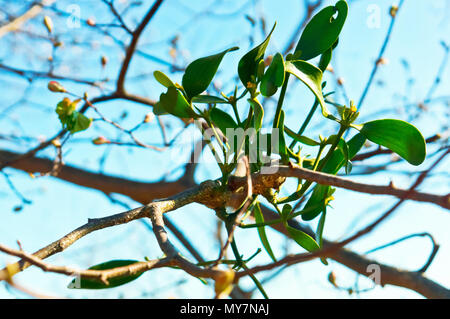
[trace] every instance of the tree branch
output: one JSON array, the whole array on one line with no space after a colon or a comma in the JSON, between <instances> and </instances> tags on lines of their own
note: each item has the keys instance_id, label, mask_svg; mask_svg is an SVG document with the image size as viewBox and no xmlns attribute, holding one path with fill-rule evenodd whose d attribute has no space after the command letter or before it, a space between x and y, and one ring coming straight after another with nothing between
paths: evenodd
<instances>
[{"instance_id":1,"label":"tree branch","mask_svg":"<svg viewBox=\"0 0 450 319\"><path fill-rule=\"evenodd\" d=\"M131 181L89 172L69 166L64 166L58 177L82 186L93 188L103 191L120 193L142 202L147 202L159 192L159 197L169 196L186 187L180 182L167 183L167 187L161 186L157 183L143 183ZM422 274L418 277L392 267L380 265L387 273L384 277L385 283L412 289L428 297L442 296L446 289L426 278ZM35 253L36 256L44 258L59 252L66 248L68 243L73 240L77 240L92 231L104 228L99 226L99 220L90 220L87 224L70 233L58 241ZM338 248L327 256L365 276L371 275L366 272L367 266L374 262L366 258L344 248ZM14 163L15 167L21 169L46 169L51 166L51 161L43 159L29 158ZM131 221L121 214L101 220L110 227L117 223ZM212 197L218 206L231 197L229 193L222 201L217 201L219 193L215 192L202 199L208 203ZM262 210L266 221L280 218L278 214L262 206ZM244 177L234 179L229 185L235 190L246 184L248 180ZM268 176L253 176L252 184L267 185L271 180L263 180ZM310 230L304 227L294 220L290 220L289 224L293 227L312 234ZM287 235L286 231L280 223L270 226ZM18 155L0 151L0 158ZM324 247L335 244L324 239ZM160 240L164 246L164 231ZM164 228L159 220L160 231ZM199 272L196 267L190 272ZM190 269L191 265L186 263L185 267ZM135 212L135 218L140 215ZM417 279L417 283L413 282Z\"/></svg>"},{"instance_id":2,"label":"tree branch","mask_svg":"<svg viewBox=\"0 0 450 319\"><path fill-rule=\"evenodd\" d=\"M117 92L120 93L126 92L124 87L126 74L128 70L131 60L136 50L137 44L142 33L145 28L151 20L163 1L164 0L156 0L141 22L133 32L131 41L126 51L126 54L120 70L117 82Z\"/></svg>"}]
</instances>

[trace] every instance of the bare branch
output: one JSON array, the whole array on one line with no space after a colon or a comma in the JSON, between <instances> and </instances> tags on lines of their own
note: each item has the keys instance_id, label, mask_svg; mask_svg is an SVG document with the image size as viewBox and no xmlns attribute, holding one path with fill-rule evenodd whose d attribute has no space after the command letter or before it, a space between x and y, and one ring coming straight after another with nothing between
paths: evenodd
<instances>
[{"instance_id":1,"label":"bare branch","mask_svg":"<svg viewBox=\"0 0 450 319\"><path fill-rule=\"evenodd\" d=\"M140 37L143 31L148 24L151 20L163 1L164 0L156 0L146 15L138 26L133 32L131 41L127 49L125 58L122 64L119 74L117 82L117 92L122 93L126 91L124 86L125 82L125 77L129 67L132 58L136 50L137 44Z\"/></svg>"}]
</instances>

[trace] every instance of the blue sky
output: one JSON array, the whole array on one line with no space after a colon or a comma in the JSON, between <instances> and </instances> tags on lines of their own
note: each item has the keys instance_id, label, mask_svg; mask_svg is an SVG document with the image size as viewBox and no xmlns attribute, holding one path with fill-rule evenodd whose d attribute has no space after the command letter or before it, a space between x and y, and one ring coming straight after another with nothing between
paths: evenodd
<instances>
[{"instance_id":1,"label":"blue sky","mask_svg":"<svg viewBox=\"0 0 450 319\"><path fill-rule=\"evenodd\" d=\"M163 5L140 41L140 50L170 61L167 42L173 34L179 33L180 64L237 45L242 49L225 56L217 77L228 94L235 83L234 76L239 58L249 49L249 35L252 29L243 12L255 17L263 13L268 30L277 20L277 26L267 52L272 54L282 50L304 13L299 1L224 1L205 15L191 16L217 1L171 1ZM420 1L406 1L401 10L385 56L389 63L380 67L375 80L383 80L383 85L373 85L365 101L361 118L372 119L383 117L405 119L408 109L402 108L406 101L400 95L408 94L409 102L417 102L424 98L435 77L444 54L440 41L450 43L449 2L444 0ZM4 181L0 181L0 199L3 220L0 224L0 243L14 247L18 238L26 251L35 251L86 222L87 218L104 216L123 211L123 207L110 201L104 194L86 189L52 178L31 179L27 174L6 168L15 184L26 197L34 202L19 213L13 213L11 209L20 202ZM359 1L351 1L348 17L331 64L345 81L346 92L355 102L359 99L386 33L390 20L388 11L391 1ZM66 289L69 279L65 276L44 273L38 269L29 269L16 277L18 282L50 295L84 298L122 296L126 298L150 297L211 298L214 290L180 271L169 269L150 271L133 283L107 291L75 291ZM414 232L430 232L442 246L426 276L446 286L450 285L450 254L449 215L431 204L407 202L393 216L370 235L349 246L360 253ZM85 267L111 259L137 259L161 257L161 253L152 234L139 221L92 234L76 243L65 252L47 260L53 264ZM123 53L110 38L85 32L81 29L68 29L66 20L55 18L55 28L64 42L73 38L96 42L89 48L83 45L64 46L57 55L63 62L55 71L85 78L116 78ZM328 272L334 271L341 286L353 285L356 274L333 261L326 267L316 260L291 267L265 286L270 298L348 298L348 293L333 289L327 281ZM168 172L167 179L176 179L182 172L178 168L189 155L176 150L169 155L139 148L112 147L104 166L105 173L146 181L158 181ZM53 108L62 97L45 90L47 80L40 80L28 92L29 102L0 119L2 133L50 137L61 128ZM388 209L396 200L385 196L372 196L339 190L328 214L325 235L329 239L342 239L353 233ZM213 212L194 203L169 214L205 256L212 259L218 256L218 245L212 238L217 227ZM106 147L92 145L89 140L99 135L117 136L116 132L104 123L96 122L88 131L77 134L64 148L64 160L68 163L96 171ZM372 257L384 263L412 270L421 268L432 246L424 239L413 239L396 246L374 253ZM157 69L168 73L168 67L136 55L132 62L127 83L128 91L156 99L164 89L151 77L142 78ZM45 63L36 61L36 57L47 57L52 51L47 42L29 40L12 54L8 46L0 45L0 60L5 64L27 69L46 69ZM296 81L286 102L288 127L298 127L309 110L314 97ZM148 107L125 101L113 101L101 105L100 110L109 118L118 119L125 110L129 115L121 124L131 128L149 112ZM435 128L449 120L441 115L449 108L443 103L432 103L428 110L415 124L426 138L435 132ZM0 72L0 89L5 107L17 100L29 86L25 79ZM354 180L387 185L392 178L399 187L408 187L414 179L410 176L380 172L371 177L353 176ZM421 296L411 291L388 286L360 294L362 298L416 298ZM236 233L241 251L248 257L261 246L255 229ZM101 2L79 1L82 18L109 19ZM316 115L307 133L311 137L336 133L336 126ZM302 251L292 242L287 245L284 237L268 229L268 236L280 257L285 249L292 253ZM429 192L444 194L449 192L449 183L444 177L431 177L421 188ZM196 181L220 177L217 165L203 164L196 173ZM161 142L157 124L152 123L138 132L140 139ZM433 97L449 96L450 80L448 66ZM24 152L29 146L0 140L2 148ZM403 163L394 165L397 169L422 170L432 164L433 158L416 168ZM9 291L1 284L0 298L26 297L20 293ZM265 117L269 127L274 111L274 103L268 100ZM131 25L144 14L144 10L133 10L127 22ZM65 87L80 94L86 90L85 86L69 83ZM251 265L257 265L271 261L263 251ZM255 45L263 39L258 23L253 32ZM378 9L380 13L378 27L367 22ZM102 55L108 56L109 64L103 70L98 61ZM177 120L168 120L173 128L171 135L175 134L181 126ZM0 254L0 266L15 259ZM447 172L450 164L448 159L436 171ZM133 207L139 204L121 196L116 197ZM328 73L325 78L332 89L335 85L333 77ZM371 287L372 283L361 277L361 287ZM251 280L242 280L242 287L253 288ZM172 79L181 82L182 73L170 74ZM101 93L96 89L87 89L90 97ZM415 79L409 91L406 82L411 77ZM64 11L70 3L65 2L57 6ZM34 23L39 33L45 32L39 23ZM180 141L190 141L191 130ZM41 155L54 156L53 150L47 150ZM124 34L118 32L114 36L125 39ZM347 103L341 96L337 95L338 102ZM270 273L257 275L261 280ZM389 108L382 116L378 111ZM178 286L172 286L179 281L185 282ZM111 81L105 88L113 88ZM381 163L378 158L370 163Z\"/></svg>"}]
</instances>

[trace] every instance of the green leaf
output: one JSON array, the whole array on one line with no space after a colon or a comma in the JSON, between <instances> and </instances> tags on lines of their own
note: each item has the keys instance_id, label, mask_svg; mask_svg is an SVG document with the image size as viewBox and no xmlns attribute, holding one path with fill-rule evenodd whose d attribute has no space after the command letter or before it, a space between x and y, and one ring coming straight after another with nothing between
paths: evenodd
<instances>
[{"instance_id":1,"label":"green leaf","mask_svg":"<svg viewBox=\"0 0 450 319\"><path fill-rule=\"evenodd\" d=\"M76 100L72 102L69 98L66 97L61 101L57 105L56 110L55 110L62 125L64 129L68 130L72 134L78 132L83 131L89 128L92 122L92 119L87 117L83 114L76 111L76 106L81 99Z\"/></svg>"},{"instance_id":2,"label":"green leaf","mask_svg":"<svg viewBox=\"0 0 450 319\"><path fill-rule=\"evenodd\" d=\"M320 103L322 110L322 114L326 117L330 114L326 106L322 93L322 88L321 84L323 75L321 70L313 65L304 61L297 60L295 61L286 61L286 71L294 75L306 85L312 92Z\"/></svg>"},{"instance_id":3,"label":"green leaf","mask_svg":"<svg viewBox=\"0 0 450 319\"><path fill-rule=\"evenodd\" d=\"M261 80L260 89L262 95L267 97L271 96L275 94L278 88L282 86L284 81L285 75L285 67L283 57L280 53L276 53L272 60L271 64L267 70L264 74Z\"/></svg>"},{"instance_id":4,"label":"green leaf","mask_svg":"<svg viewBox=\"0 0 450 319\"><path fill-rule=\"evenodd\" d=\"M153 107L153 113L156 115L164 115L169 113L164 109L164 108L163 104L159 102L157 102Z\"/></svg>"},{"instance_id":5,"label":"green leaf","mask_svg":"<svg viewBox=\"0 0 450 319\"><path fill-rule=\"evenodd\" d=\"M268 254L275 263L277 261L272 250L269 242L267 238L265 230L265 226L261 226L257 228L259 236L259 237L263 246ZM256 224L257 223L264 223L264 218L260 208L260 206L258 202L253 208L253 212Z\"/></svg>"},{"instance_id":6,"label":"green leaf","mask_svg":"<svg viewBox=\"0 0 450 319\"><path fill-rule=\"evenodd\" d=\"M317 227L316 236L316 241L319 245L322 249L323 247L323 232L325 223L326 215L326 208L325 208L322 213ZM325 257L321 257L320 259L323 264L328 265L328 263Z\"/></svg>"},{"instance_id":7,"label":"green leaf","mask_svg":"<svg viewBox=\"0 0 450 319\"><path fill-rule=\"evenodd\" d=\"M261 129L263 121L264 111L263 107L257 99L248 99L248 101L252 107L254 112L254 127L256 131L259 131Z\"/></svg>"},{"instance_id":8,"label":"green leaf","mask_svg":"<svg viewBox=\"0 0 450 319\"><path fill-rule=\"evenodd\" d=\"M259 45L251 50L242 57L239 62L238 67L238 74L240 79L246 88L248 82L252 82L252 75L256 78L258 70L258 66L260 62L263 58L268 44L271 36L275 28L276 22L269 34L263 42Z\"/></svg>"},{"instance_id":9,"label":"green leaf","mask_svg":"<svg viewBox=\"0 0 450 319\"><path fill-rule=\"evenodd\" d=\"M323 73L326 70L331 60L332 56L332 49L331 47L328 49L321 55L318 67Z\"/></svg>"},{"instance_id":10,"label":"green leaf","mask_svg":"<svg viewBox=\"0 0 450 319\"><path fill-rule=\"evenodd\" d=\"M288 218L292 211L292 206L289 204L285 204L282 209L281 211L281 215L282 219L286 221Z\"/></svg>"},{"instance_id":11,"label":"green leaf","mask_svg":"<svg viewBox=\"0 0 450 319\"><path fill-rule=\"evenodd\" d=\"M228 101L222 98L214 96L208 95L198 95L192 98L192 100L193 103L197 103L216 104L225 104L229 103Z\"/></svg>"},{"instance_id":12,"label":"green leaf","mask_svg":"<svg viewBox=\"0 0 450 319\"><path fill-rule=\"evenodd\" d=\"M134 274L121 276L121 277L110 278L108 281L109 283L108 285L100 281L93 279L79 278L73 280L68 286L69 289L104 289L117 287L123 285L132 281L136 279L142 275L142 272ZM136 260L112 260L107 262L106 262L93 266L88 269L93 270L105 270L120 267L126 266L140 262Z\"/></svg>"},{"instance_id":13,"label":"green leaf","mask_svg":"<svg viewBox=\"0 0 450 319\"><path fill-rule=\"evenodd\" d=\"M320 248L316 241L310 236L304 232L292 227L286 224L286 228L290 235L292 239L293 239L302 247L308 251L311 252L315 251L320 249Z\"/></svg>"},{"instance_id":14,"label":"green leaf","mask_svg":"<svg viewBox=\"0 0 450 319\"><path fill-rule=\"evenodd\" d=\"M155 106L154 113L160 116L161 111L166 112L181 118L193 118L197 117L196 113L193 110L190 104L186 100L182 94L179 90L172 86L168 88L167 92L160 95L160 101Z\"/></svg>"},{"instance_id":15,"label":"green leaf","mask_svg":"<svg viewBox=\"0 0 450 319\"><path fill-rule=\"evenodd\" d=\"M326 216L326 210L324 210L324 211L322 214L317 227L316 236L316 241L319 245L321 248L323 245L323 233Z\"/></svg>"},{"instance_id":16,"label":"green leaf","mask_svg":"<svg viewBox=\"0 0 450 319\"><path fill-rule=\"evenodd\" d=\"M217 54L197 59L188 65L183 76L182 81L182 85L189 99L191 99L195 96L205 91L208 87L217 71L220 64L224 56L227 52L234 51L238 49L238 47L234 47Z\"/></svg>"},{"instance_id":17,"label":"green leaf","mask_svg":"<svg viewBox=\"0 0 450 319\"><path fill-rule=\"evenodd\" d=\"M217 108L214 108L210 110L209 115L211 120L222 132L225 136L227 132L227 128L231 128L235 129L238 125L237 124L231 116L227 113Z\"/></svg>"},{"instance_id":18,"label":"green leaf","mask_svg":"<svg viewBox=\"0 0 450 319\"><path fill-rule=\"evenodd\" d=\"M358 129L366 138L375 143L386 147L396 153L407 161L413 165L420 165L425 160L426 154L426 143L424 137L416 127L404 121L392 119L384 119L367 122L361 125L363 126L355 125L354 127Z\"/></svg>"},{"instance_id":19,"label":"green leaf","mask_svg":"<svg viewBox=\"0 0 450 319\"><path fill-rule=\"evenodd\" d=\"M302 136L299 135L287 127L285 126L284 128L286 133L292 138L298 142L299 142L306 145L312 146L316 146L320 145L320 143L312 139L302 135Z\"/></svg>"},{"instance_id":20,"label":"green leaf","mask_svg":"<svg viewBox=\"0 0 450 319\"><path fill-rule=\"evenodd\" d=\"M171 87L176 85L171 81L169 77L163 73L159 71L154 71L153 73L154 77L159 83L167 88Z\"/></svg>"},{"instance_id":21,"label":"green leaf","mask_svg":"<svg viewBox=\"0 0 450 319\"><path fill-rule=\"evenodd\" d=\"M92 122L92 119L87 117L83 114L75 111L73 114L74 118L74 122L73 126L69 128L70 132L73 134L77 132L83 131L89 128Z\"/></svg>"},{"instance_id":22,"label":"green leaf","mask_svg":"<svg viewBox=\"0 0 450 319\"><path fill-rule=\"evenodd\" d=\"M284 134L284 121L285 115L284 110L281 110L280 115L279 121L278 128L274 128L274 130L277 129L279 130L279 141L278 143L279 153L281 157L282 162L285 163L289 162L289 157L286 145Z\"/></svg>"},{"instance_id":23,"label":"green leaf","mask_svg":"<svg viewBox=\"0 0 450 319\"><path fill-rule=\"evenodd\" d=\"M341 31L346 19L348 11L348 6L346 2L341 0L337 2L335 6L330 6L326 7L317 13L306 26L295 49L294 54L295 57L302 60L309 60L323 53L335 43ZM336 12L338 13L337 17L333 18Z\"/></svg>"},{"instance_id":24,"label":"green leaf","mask_svg":"<svg viewBox=\"0 0 450 319\"><path fill-rule=\"evenodd\" d=\"M73 102L68 98L67 97L60 101L57 105L56 110L55 110L58 115L59 119L61 120L62 124L64 124L63 122L72 115L76 108L77 102Z\"/></svg>"}]
</instances>

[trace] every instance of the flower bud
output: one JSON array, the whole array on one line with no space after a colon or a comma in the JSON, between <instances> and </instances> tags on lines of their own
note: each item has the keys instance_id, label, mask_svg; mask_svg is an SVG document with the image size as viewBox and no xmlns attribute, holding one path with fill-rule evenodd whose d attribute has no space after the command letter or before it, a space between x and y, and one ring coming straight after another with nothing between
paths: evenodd
<instances>
[{"instance_id":1,"label":"flower bud","mask_svg":"<svg viewBox=\"0 0 450 319\"><path fill-rule=\"evenodd\" d=\"M398 6L396 5L392 5L390 8L389 13L392 18L395 18L398 11Z\"/></svg>"},{"instance_id":2,"label":"flower bud","mask_svg":"<svg viewBox=\"0 0 450 319\"><path fill-rule=\"evenodd\" d=\"M61 143L59 139L57 138L58 139L53 139L51 142L53 146L57 147L61 147Z\"/></svg>"},{"instance_id":3,"label":"flower bud","mask_svg":"<svg viewBox=\"0 0 450 319\"><path fill-rule=\"evenodd\" d=\"M328 276L328 280L334 287L338 287L336 283L336 277L334 272L330 272Z\"/></svg>"},{"instance_id":4,"label":"flower bud","mask_svg":"<svg viewBox=\"0 0 450 319\"><path fill-rule=\"evenodd\" d=\"M356 112L357 110L357 109L355 105L353 100L351 100L350 103L350 111L352 112Z\"/></svg>"},{"instance_id":5,"label":"flower bud","mask_svg":"<svg viewBox=\"0 0 450 319\"><path fill-rule=\"evenodd\" d=\"M55 81L50 81L48 84L48 89L52 92L62 93L66 92L66 90L59 82Z\"/></svg>"},{"instance_id":6,"label":"flower bud","mask_svg":"<svg viewBox=\"0 0 450 319\"><path fill-rule=\"evenodd\" d=\"M388 59L382 57L380 58L376 61L377 66L378 65L384 65L388 64L389 60L388 62Z\"/></svg>"},{"instance_id":7,"label":"flower bud","mask_svg":"<svg viewBox=\"0 0 450 319\"><path fill-rule=\"evenodd\" d=\"M98 137L92 140L92 143L96 145L108 144L111 142L108 139L102 136L101 136L99 137Z\"/></svg>"},{"instance_id":8,"label":"flower bud","mask_svg":"<svg viewBox=\"0 0 450 319\"><path fill-rule=\"evenodd\" d=\"M106 56L102 56L101 59L101 64L103 68L105 67L108 61L107 57Z\"/></svg>"},{"instance_id":9,"label":"flower bud","mask_svg":"<svg viewBox=\"0 0 450 319\"><path fill-rule=\"evenodd\" d=\"M49 16L45 16L43 20L43 22L49 33L52 33L53 25L53 23L50 17Z\"/></svg>"},{"instance_id":10,"label":"flower bud","mask_svg":"<svg viewBox=\"0 0 450 319\"><path fill-rule=\"evenodd\" d=\"M147 113L145 117L143 122L145 123L149 123L153 121L154 117L154 113L150 112L148 113Z\"/></svg>"}]
</instances>

